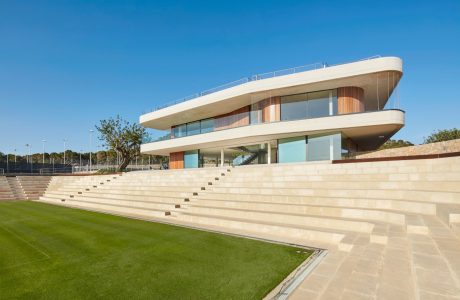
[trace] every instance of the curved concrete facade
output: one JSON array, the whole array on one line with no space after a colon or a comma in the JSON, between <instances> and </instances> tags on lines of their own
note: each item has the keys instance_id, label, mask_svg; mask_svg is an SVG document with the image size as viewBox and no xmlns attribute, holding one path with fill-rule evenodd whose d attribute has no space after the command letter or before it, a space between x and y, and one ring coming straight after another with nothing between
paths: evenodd
<instances>
[{"instance_id":1,"label":"curved concrete facade","mask_svg":"<svg viewBox=\"0 0 460 300\"><path fill-rule=\"evenodd\" d=\"M224 114L267 98L285 95L316 91L347 86L362 87L366 92L363 100L368 110L375 110L382 109L402 75L402 60L397 57L383 57L303 72L260 80L252 81L217 92L200 97L140 116L140 123L146 127L165 130L175 125L216 116L216 112ZM381 99L376 105L375 98ZM386 76L391 73L391 80Z\"/></svg>"},{"instance_id":2,"label":"curved concrete facade","mask_svg":"<svg viewBox=\"0 0 460 300\"><path fill-rule=\"evenodd\" d=\"M163 140L141 145L141 152L146 154L170 156L174 168L182 162L176 159L182 152L195 151L202 161L214 162L219 161L222 167L225 159L229 165L294 161L334 159L339 159L345 153L376 149L404 126L404 112L400 110L385 110L385 105L402 76L402 59L395 57L381 57L291 74L257 80L259 76L251 81L146 114L140 117L140 121L143 126L161 130L170 130L171 134ZM225 158L225 151L232 153ZM215 152L220 152L220 159Z\"/></svg>"},{"instance_id":3,"label":"curved concrete facade","mask_svg":"<svg viewBox=\"0 0 460 300\"><path fill-rule=\"evenodd\" d=\"M349 137L358 140L367 138L369 136L382 136L387 137L392 135L404 125L404 112L399 110L387 110L385 111L343 115L312 119L266 123L233 128L219 131L144 144L141 147L141 152L146 154L159 155L169 155L169 153L211 147L223 147L247 144L252 144L261 143L272 139L276 139L313 134L318 134L341 131Z\"/></svg>"}]
</instances>

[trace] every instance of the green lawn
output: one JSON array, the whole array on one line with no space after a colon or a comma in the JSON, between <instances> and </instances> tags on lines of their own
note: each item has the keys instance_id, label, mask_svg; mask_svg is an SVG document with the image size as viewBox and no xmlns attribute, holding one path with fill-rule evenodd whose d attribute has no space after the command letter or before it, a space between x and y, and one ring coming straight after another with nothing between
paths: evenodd
<instances>
[{"instance_id":1,"label":"green lawn","mask_svg":"<svg viewBox=\"0 0 460 300\"><path fill-rule=\"evenodd\" d=\"M94 299L98 298L117 299L260 299L275 287L293 270L311 254L292 247L155 223L32 202L0 202L0 299Z\"/></svg>"}]
</instances>

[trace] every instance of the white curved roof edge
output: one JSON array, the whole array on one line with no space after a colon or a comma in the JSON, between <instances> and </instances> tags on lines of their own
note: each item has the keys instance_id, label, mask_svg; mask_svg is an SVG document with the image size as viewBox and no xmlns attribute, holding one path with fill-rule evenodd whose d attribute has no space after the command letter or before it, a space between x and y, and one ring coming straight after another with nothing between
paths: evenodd
<instances>
[{"instance_id":1,"label":"white curved roof edge","mask_svg":"<svg viewBox=\"0 0 460 300\"><path fill-rule=\"evenodd\" d=\"M172 152L183 151L215 147L225 147L231 145L247 145L269 140L311 134L342 131L346 133L353 132L353 136L357 137L363 135L378 136L382 133L379 127L385 132L393 132L396 128L396 131L403 127L405 122L405 112L398 110L385 110L383 111L340 115L327 117L301 120L266 123L245 126L207 133L173 139L166 140L148 143L141 145L141 153L156 155L168 155ZM376 128L370 131L364 128L372 128Z\"/></svg>"},{"instance_id":2,"label":"white curved roof edge","mask_svg":"<svg viewBox=\"0 0 460 300\"><path fill-rule=\"evenodd\" d=\"M155 120L163 119L186 112L189 112L195 109L231 100L233 98L244 95L300 85L305 85L324 81L328 81L369 74L388 71L392 71L403 72L403 62L401 58L397 57L382 57L354 62L287 75L264 79L249 82L190 100L180 103L149 113L140 116L140 123L147 127L155 128ZM158 129L164 129L167 127L159 124Z\"/></svg>"}]
</instances>

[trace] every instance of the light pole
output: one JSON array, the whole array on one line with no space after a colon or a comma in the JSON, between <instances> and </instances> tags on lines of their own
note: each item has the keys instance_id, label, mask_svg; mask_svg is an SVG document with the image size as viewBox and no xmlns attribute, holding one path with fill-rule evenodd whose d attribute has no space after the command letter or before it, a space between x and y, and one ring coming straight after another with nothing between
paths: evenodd
<instances>
[{"instance_id":1,"label":"light pole","mask_svg":"<svg viewBox=\"0 0 460 300\"><path fill-rule=\"evenodd\" d=\"M65 166L66 160L66 145L67 139L63 139L64 145L63 159L63 163Z\"/></svg>"},{"instance_id":2,"label":"light pole","mask_svg":"<svg viewBox=\"0 0 460 300\"><path fill-rule=\"evenodd\" d=\"M80 149L80 171L81 173L82 163L82 151L84 150Z\"/></svg>"},{"instance_id":3,"label":"light pole","mask_svg":"<svg viewBox=\"0 0 460 300\"><path fill-rule=\"evenodd\" d=\"M17 153L16 155L17 149L14 149L14 161L16 165L17 159L16 161Z\"/></svg>"},{"instance_id":4,"label":"light pole","mask_svg":"<svg viewBox=\"0 0 460 300\"><path fill-rule=\"evenodd\" d=\"M45 146L46 140L44 139L42 140L43 144L43 152L42 163L44 166L45 162Z\"/></svg>"},{"instance_id":5,"label":"light pole","mask_svg":"<svg viewBox=\"0 0 460 300\"><path fill-rule=\"evenodd\" d=\"M91 173L92 167L92 133L95 131L91 129L90 131L89 129L90 137L90 155L89 170Z\"/></svg>"},{"instance_id":6,"label":"light pole","mask_svg":"<svg viewBox=\"0 0 460 300\"><path fill-rule=\"evenodd\" d=\"M27 150L28 154L27 157L26 162L29 163L30 155L30 144L28 144L24 145L27 147L28 151Z\"/></svg>"}]
</instances>

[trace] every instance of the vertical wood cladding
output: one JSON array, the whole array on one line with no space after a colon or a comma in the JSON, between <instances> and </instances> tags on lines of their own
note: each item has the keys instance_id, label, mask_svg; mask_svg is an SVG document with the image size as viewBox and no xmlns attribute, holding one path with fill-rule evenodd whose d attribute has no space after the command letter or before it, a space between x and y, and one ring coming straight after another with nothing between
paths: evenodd
<instances>
[{"instance_id":1,"label":"vertical wood cladding","mask_svg":"<svg viewBox=\"0 0 460 300\"><path fill-rule=\"evenodd\" d=\"M250 114L251 106L249 105L233 111L232 112L214 117L214 131L238 127L245 126L250 124ZM262 119L261 122L273 122L280 121L280 97L270 97L272 98L265 99L258 102L254 105L256 109L260 110ZM177 126L173 126L170 128L171 132L171 138L175 138L174 135L174 128Z\"/></svg>"},{"instance_id":2,"label":"vertical wood cladding","mask_svg":"<svg viewBox=\"0 0 460 300\"><path fill-rule=\"evenodd\" d=\"M280 97L273 97L260 101L261 105L262 115L262 122L271 122L280 121Z\"/></svg>"},{"instance_id":3,"label":"vertical wood cladding","mask_svg":"<svg viewBox=\"0 0 460 300\"><path fill-rule=\"evenodd\" d=\"M342 87L337 89L338 103L338 114L346 114L351 113L364 112L364 90L359 87Z\"/></svg>"},{"instance_id":4,"label":"vertical wood cladding","mask_svg":"<svg viewBox=\"0 0 460 300\"><path fill-rule=\"evenodd\" d=\"M170 153L169 168L172 169L183 169L184 167L184 153L183 151L181 152L176 152Z\"/></svg>"},{"instance_id":5,"label":"vertical wood cladding","mask_svg":"<svg viewBox=\"0 0 460 300\"><path fill-rule=\"evenodd\" d=\"M260 101L254 104L254 109L260 110L261 114L261 119L260 121L264 123L269 122L281 121L280 120L280 97L272 97Z\"/></svg>"},{"instance_id":6,"label":"vertical wood cladding","mask_svg":"<svg viewBox=\"0 0 460 300\"><path fill-rule=\"evenodd\" d=\"M215 122L214 126L216 131L219 130L249 125L250 111L250 106L246 106L232 112L222 115L215 117Z\"/></svg>"}]
</instances>

